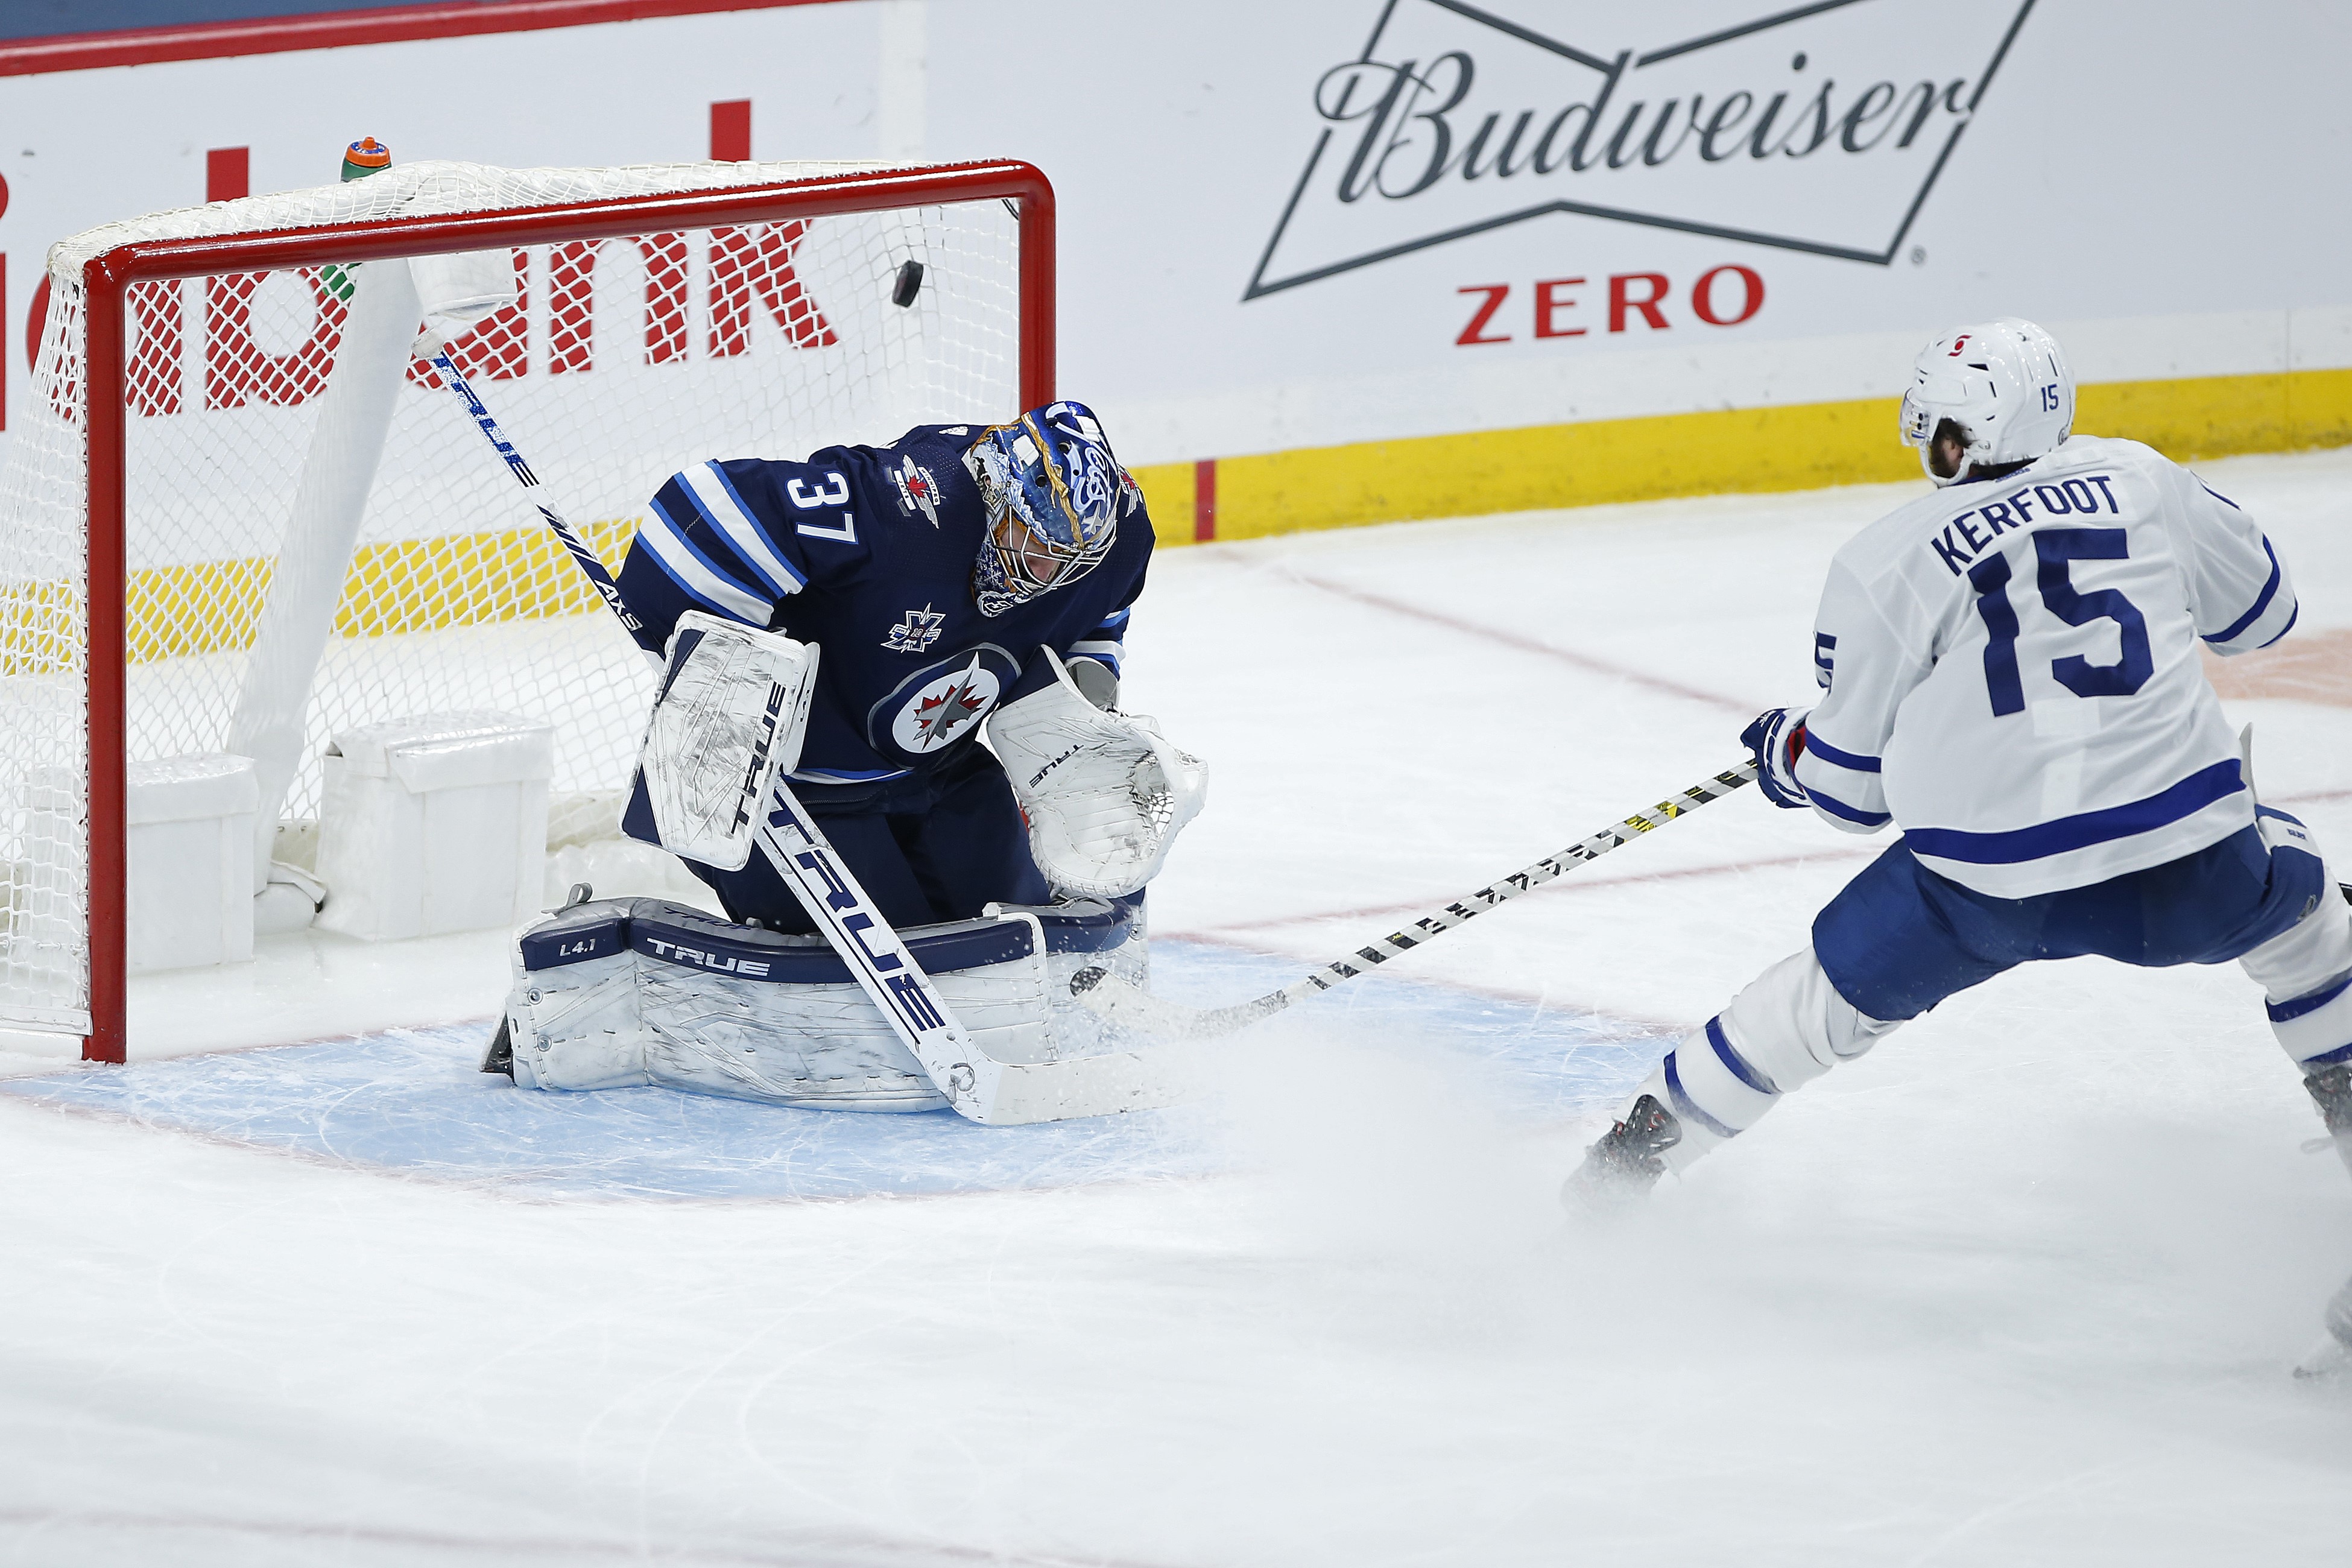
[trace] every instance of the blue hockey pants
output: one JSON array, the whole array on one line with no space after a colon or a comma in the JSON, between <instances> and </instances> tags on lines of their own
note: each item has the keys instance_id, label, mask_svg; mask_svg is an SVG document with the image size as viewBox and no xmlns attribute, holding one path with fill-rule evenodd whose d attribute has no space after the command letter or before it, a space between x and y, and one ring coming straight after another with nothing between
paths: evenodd
<instances>
[{"instance_id":1,"label":"blue hockey pants","mask_svg":"<svg viewBox=\"0 0 2352 1568\"><path fill-rule=\"evenodd\" d=\"M2352 1058L2352 910L2338 894L2308 829L2287 815L2263 807L2257 824L2182 858L2090 886L2012 900L1979 893L1924 868L1899 839L1849 884L1815 919L1811 945L1769 970L1667 1056L1636 1093L1655 1095L1682 1122L1684 1139L1666 1157L1676 1169L1753 1125L1778 1099L1951 995L2023 963L2097 954L2143 967L2237 961L2264 989L2270 1022L2283 1047L2305 1073Z\"/></svg>"}]
</instances>

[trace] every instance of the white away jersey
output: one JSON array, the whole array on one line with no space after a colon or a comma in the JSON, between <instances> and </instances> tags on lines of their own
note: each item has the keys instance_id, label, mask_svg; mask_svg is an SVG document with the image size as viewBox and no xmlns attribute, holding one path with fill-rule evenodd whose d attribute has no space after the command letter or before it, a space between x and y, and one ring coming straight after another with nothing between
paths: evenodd
<instances>
[{"instance_id":1,"label":"white away jersey","mask_svg":"<svg viewBox=\"0 0 2352 1568\"><path fill-rule=\"evenodd\" d=\"M1817 618L1815 663L1827 694L1807 718L1807 746L1795 769L1819 812L1842 828L1867 833L1894 819L1922 865L1970 889L2011 899L2090 884L2196 852L2254 821L2235 742L2198 659L2200 638L2225 656L2273 644L2292 626L2298 606L2284 568L2257 524L2186 470L2135 441L2081 437L2007 478L1957 484L1901 508L1853 539L1834 556Z\"/></svg>"}]
</instances>

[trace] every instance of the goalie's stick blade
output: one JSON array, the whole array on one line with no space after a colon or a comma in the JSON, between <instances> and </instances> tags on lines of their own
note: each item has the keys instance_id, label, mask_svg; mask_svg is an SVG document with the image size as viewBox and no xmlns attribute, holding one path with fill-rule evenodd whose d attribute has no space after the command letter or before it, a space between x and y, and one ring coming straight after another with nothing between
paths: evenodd
<instances>
[{"instance_id":1,"label":"goalie's stick blade","mask_svg":"<svg viewBox=\"0 0 2352 1568\"><path fill-rule=\"evenodd\" d=\"M1088 966L1072 978L1071 990L1090 1010L1113 1022L1147 1034L1169 1038L1201 1039L1229 1033L1283 1009L1288 1004L1278 994L1217 1009L1196 1009L1161 998L1101 968Z\"/></svg>"},{"instance_id":2,"label":"goalie's stick blade","mask_svg":"<svg viewBox=\"0 0 2352 1568\"><path fill-rule=\"evenodd\" d=\"M1040 1064L1003 1064L999 1067L995 1100L987 1121L992 1125L1022 1125L1163 1108L1187 1098L1191 1086L1162 1058L1126 1051Z\"/></svg>"},{"instance_id":3,"label":"goalie's stick blade","mask_svg":"<svg viewBox=\"0 0 2352 1568\"><path fill-rule=\"evenodd\" d=\"M1756 765L1748 761L1607 827L1579 843L1443 908L1280 990L1251 1001L1215 1009L1196 1009L1152 995L1094 966L1080 971L1071 981L1072 994L1096 1013L1150 1034L1183 1038L1199 1038L1228 1033L1275 1014L1376 966L1506 901L1754 781Z\"/></svg>"}]
</instances>

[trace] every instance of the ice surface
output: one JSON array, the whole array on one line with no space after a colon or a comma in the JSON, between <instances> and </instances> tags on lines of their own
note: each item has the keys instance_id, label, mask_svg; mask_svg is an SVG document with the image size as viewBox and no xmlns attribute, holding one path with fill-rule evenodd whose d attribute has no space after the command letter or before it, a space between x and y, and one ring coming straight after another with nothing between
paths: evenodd
<instances>
[{"instance_id":1,"label":"ice surface","mask_svg":"<svg viewBox=\"0 0 2352 1568\"><path fill-rule=\"evenodd\" d=\"M0 1113L0 1561L121 1563L1430 1564L2342 1563L2352 1505L2352 1394L2288 1378L2352 1257L2352 1182L2298 1146L2320 1129L2235 967L2143 974L2092 959L2017 973L1947 1005L1799 1095L1621 1227L1567 1230L1552 1198L1606 1095L1803 933L1869 847L1741 793L1217 1049L1217 1093L1188 1110L1077 1130L990 1133L936 1118L815 1117L671 1097L526 1097L467 1074L502 965L494 941L402 956L294 942L241 978L142 982L137 1062L114 1071L16 1054ZM1164 988L1200 1003L1251 995L1731 762L1746 716L1810 692L1808 623L1828 551L1915 486L1424 524L1171 552L1158 563L1130 641L1129 697L1214 769L1212 799L1153 894ZM2352 628L2352 453L2216 462L2206 477L2268 522L2303 591L2302 635ZM2262 787L2338 847L2352 841L2352 713L2303 670L2273 684L2242 661L2228 707L2257 723ZM325 1032L294 997L307 974L367 1012L367 1037L278 1050Z\"/></svg>"},{"instance_id":2,"label":"ice surface","mask_svg":"<svg viewBox=\"0 0 2352 1568\"><path fill-rule=\"evenodd\" d=\"M388 1029L302 1044L204 1053L0 1082L0 1092L129 1123L353 1168L542 1198L812 1199L1010 1191L1210 1173L1233 1165L1214 1115L1201 1106L1029 1127L981 1128L945 1110L918 1114L862 1114L785 1109L650 1088L579 1094L530 1092L477 1068L493 1024L481 1020L436 1026ZM1332 1003L1329 1016L1384 1036L1424 1038L1465 1087L1511 1119L1546 1126L1607 1100L1643 1071L1663 1046L1624 1021L1408 980ZM1161 993L1213 999L1259 994L1298 978L1299 964L1265 955L1170 939L1154 952ZM1246 1049L1279 1048L1283 1026L1253 1036Z\"/></svg>"}]
</instances>

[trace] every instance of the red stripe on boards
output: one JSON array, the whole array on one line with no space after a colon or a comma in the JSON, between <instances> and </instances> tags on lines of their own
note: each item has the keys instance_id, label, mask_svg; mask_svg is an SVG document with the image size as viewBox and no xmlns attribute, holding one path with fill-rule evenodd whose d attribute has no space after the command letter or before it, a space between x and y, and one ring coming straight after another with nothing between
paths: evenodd
<instances>
[{"instance_id":1,"label":"red stripe on boards","mask_svg":"<svg viewBox=\"0 0 2352 1568\"><path fill-rule=\"evenodd\" d=\"M383 43L518 32L686 16L837 3L841 0L446 0L442 3L388 6L360 12L340 12L67 35L0 44L0 78L197 59L221 58Z\"/></svg>"},{"instance_id":2,"label":"red stripe on boards","mask_svg":"<svg viewBox=\"0 0 2352 1568\"><path fill-rule=\"evenodd\" d=\"M751 100L715 101L710 106L710 158L714 161L747 161L751 159Z\"/></svg>"},{"instance_id":3,"label":"red stripe on boards","mask_svg":"<svg viewBox=\"0 0 2352 1568\"><path fill-rule=\"evenodd\" d=\"M1202 459L1194 464L1194 541L1200 542L1213 542L1216 538L1216 463L1214 459Z\"/></svg>"},{"instance_id":4,"label":"red stripe on boards","mask_svg":"<svg viewBox=\"0 0 2352 1568\"><path fill-rule=\"evenodd\" d=\"M47 272L43 271L32 295L26 323L25 353L28 373L37 370L37 354L44 331L50 291L50 282Z\"/></svg>"},{"instance_id":5,"label":"red stripe on boards","mask_svg":"<svg viewBox=\"0 0 2352 1568\"><path fill-rule=\"evenodd\" d=\"M247 147L211 149L206 153L206 202L215 202L243 198L250 194L249 151Z\"/></svg>"}]
</instances>

